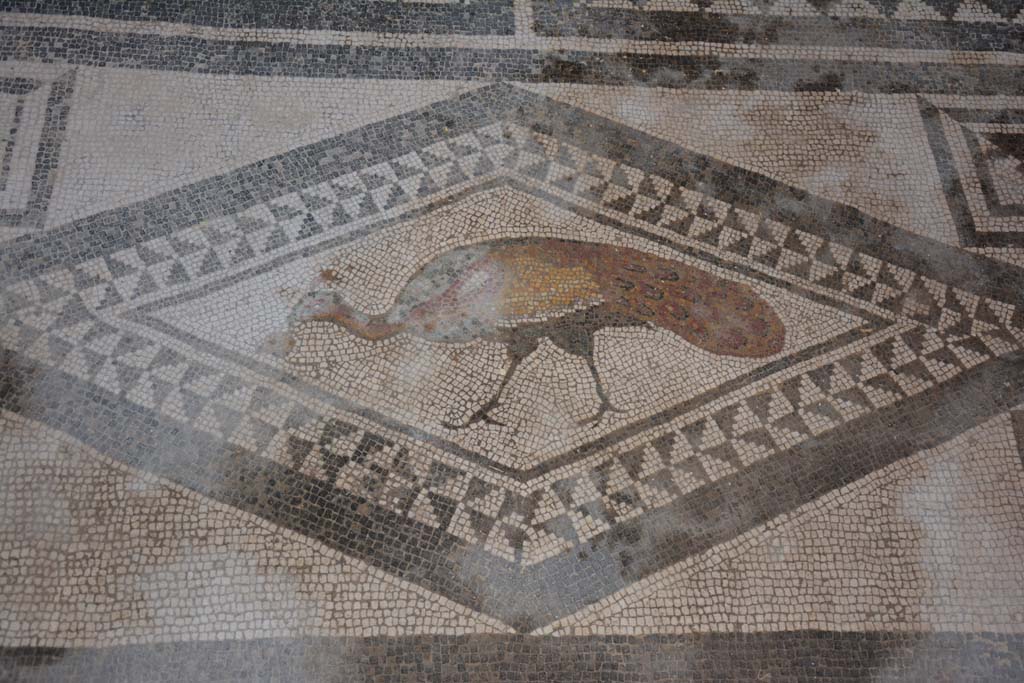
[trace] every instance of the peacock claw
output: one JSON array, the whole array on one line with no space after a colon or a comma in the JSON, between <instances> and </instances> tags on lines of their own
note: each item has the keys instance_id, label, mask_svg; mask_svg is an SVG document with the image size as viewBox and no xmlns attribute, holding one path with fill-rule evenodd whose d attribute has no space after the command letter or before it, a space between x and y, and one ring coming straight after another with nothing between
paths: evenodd
<instances>
[{"instance_id":1,"label":"peacock claw","mask_svg":"<svg viewBox=\"0 0 1024 683\"><path fill-rule=\"evenodd\" d=\"M506 423L495 420L490 414L489 410L495 406L485 406L472 414L467 421L461 424L446 422L441 423L445 428L453 430L459 430L468 428L474 424L481 422L491 425L498 426L507 426Z\"/></svg>"}]
</instances>

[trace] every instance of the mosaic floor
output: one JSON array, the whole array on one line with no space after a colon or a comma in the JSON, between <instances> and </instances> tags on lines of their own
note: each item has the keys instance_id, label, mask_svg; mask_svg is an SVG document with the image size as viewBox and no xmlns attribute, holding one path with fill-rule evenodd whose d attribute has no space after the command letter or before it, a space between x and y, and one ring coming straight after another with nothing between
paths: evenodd
<instances>
[{"instance_id":1,"label":"mosaic floor","mask_svg":"<svg viewBox=\"0 0 1024 683\"><path fill-rule=\"evenodd\" d=\"M1024 681L1024 0L436 0L244 1L3 0L0 24L0 681L519 681L653 683L697 680Z\"/></svg>"}]
</instances>

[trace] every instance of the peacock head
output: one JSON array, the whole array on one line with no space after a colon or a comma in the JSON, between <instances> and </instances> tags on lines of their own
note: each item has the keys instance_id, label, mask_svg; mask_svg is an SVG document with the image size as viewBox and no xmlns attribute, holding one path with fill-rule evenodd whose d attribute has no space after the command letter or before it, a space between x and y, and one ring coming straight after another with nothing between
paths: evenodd
<instances>
[{"instance_id":1,"label":"peacock head","mask_svg":"<svg viewBox=\"0 0 1024 683\"><path fill-rule=\"evenodd\" d=\"M399 333L404 329L403 325L390 323L382 316L370 316L354 308L342 299L338 293L328 290L319 290L307 294L296 304L291 313L288 328L293 329L297 325L307 321L321 321L333 323L364 339L374 341L384 339Z\"/></svg>"}]
</instances>

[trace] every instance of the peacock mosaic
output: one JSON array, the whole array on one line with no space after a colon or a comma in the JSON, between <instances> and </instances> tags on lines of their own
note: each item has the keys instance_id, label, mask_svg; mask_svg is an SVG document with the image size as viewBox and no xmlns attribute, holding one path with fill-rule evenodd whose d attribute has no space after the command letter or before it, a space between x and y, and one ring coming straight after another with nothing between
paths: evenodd
<instances>
[{"instance_id":1,"label":"peacock mosaic","mask_svg":"<svg viewBox=\"0 0 1024 683\"><path fill-rule=\"evenodd\" d=\"M0 615L0 676L91 679L474 680L789 680L816 671L836 679L1016 679L1024 668L1024 459L1024 273L1021 269L1021 157L1020 2L748 3L573 1L246 3L15 2L0 22L0 385Z\"/></svg>"}]
</instances>

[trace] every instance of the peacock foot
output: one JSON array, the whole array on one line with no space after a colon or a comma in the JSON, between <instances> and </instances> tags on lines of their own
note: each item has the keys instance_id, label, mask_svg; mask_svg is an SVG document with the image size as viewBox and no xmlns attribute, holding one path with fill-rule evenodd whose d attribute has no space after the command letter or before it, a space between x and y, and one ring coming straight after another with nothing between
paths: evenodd
<instances>
[{"instance_id":1,"label":"peacock foot","mask_svg":"<svg viewBox=\"0 0 1024 683\"><path fill-rule=\"evenodd\" d=\"M577 422L577 426L586 426L584 425L596 426L607 412L618 413L623 413L627 411L613 406L610 401L605 398L601 398L601 402L598 409L594 415Z\"/></svg>"},{"instance_id":2,"label":"peacock foot","mask_svg":"<svg viewBox=\"0 0 1024 683\"><path fill-rule=\"evenodd\" d=\"M486 424L497 426L507 426L506 423L496 420L490 415L490 411L497 406L497 402L491 403L490 402L474 412L464 423L459 424L448 422L441 423L446 429L459 430L468 428L474 424L482 422Z\"/></svg>"}]
</instances>

